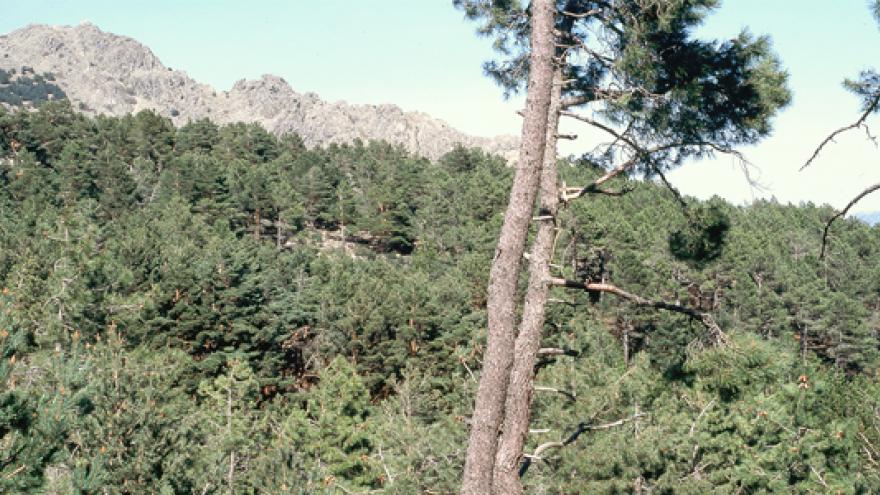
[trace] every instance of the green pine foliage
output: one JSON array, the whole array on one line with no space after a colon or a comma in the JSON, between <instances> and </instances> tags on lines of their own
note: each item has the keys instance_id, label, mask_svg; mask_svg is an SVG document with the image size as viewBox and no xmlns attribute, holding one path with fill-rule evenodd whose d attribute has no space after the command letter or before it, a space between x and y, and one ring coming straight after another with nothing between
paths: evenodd
<instances>
[{"instance_id":1,"label":"green pine foliage","mask_svg":"<svg viewBox=\"0 0 880 495\"><path fill-rule=\"evenodd\" d=\"M0 103L16 106L26 106L30 107L37 106L47 101L67 99L65 92L54 83L55 79L51 73L36 74L31 67L22 67L18 69L0 69Z\"/></svg>"},{"instance_id":2,"label":"green pine foliage","mask_svg":"<svg viewBox=\"0 0 880 495\"><path fill-rule=\"evenodd\" d=\"M486 280L512 174L501 158L459 147L434 163L384 143L361 143L306 149L295 135L276 138L254 125L219 126L200 120L178 129L149 111L123 118L84 118L64 103L51 102L34 112L0 113L0 360L0 491L12 493L338 493L380 490L386 493L451 493L457 490L484 338ZM567 351L539 363L530 452L545 442L571 440L533 460L522 478L530 491L554 493L868 493L880 491L878 308L880 231L852 219L839 222L825 259L817 259L822 230L830 208L759 201L747 208L687 198L687 212L673 194L649 180L616 178L608 189L630 191L621 197L593 195L571 203L559 218L557 274L573 280L600 261L606 280L634 293L712 312L732 342L719 348L707 344L702 326L676 314L632 307L616 298L554 288L542 345ZM585 184L602 170L577 160L559 168L567 185Z\"/></svg>"}]
</instances>

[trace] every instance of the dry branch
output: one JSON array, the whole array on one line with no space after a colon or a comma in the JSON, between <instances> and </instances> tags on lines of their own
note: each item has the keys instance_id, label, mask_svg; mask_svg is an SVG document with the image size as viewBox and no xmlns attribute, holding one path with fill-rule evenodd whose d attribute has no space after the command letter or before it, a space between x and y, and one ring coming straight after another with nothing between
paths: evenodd
<instances>
[{"instance_id":1,"label":"dry branch","mask_svg":"<svg viewBox=\"0 0 880 495\"><path fill-rule=\"evenodd\" d=\"M569 349L555 348L541 348L537 351L538 356L558 356L563 355L567 356L576 357L580 354L577 351Z\"/></svg>"},{"instance_id":2,"label":"dry branch","mask_svg":"<svg viewBox=\"0 0 880 495\"><path fill-rule=\"evenodd\" d=\"M590 10L580 13L565 11L562 12L563 15L566 16L579 19L589 17L601 13L602 9L590 9Z\"/></svg>"}]
</instances>

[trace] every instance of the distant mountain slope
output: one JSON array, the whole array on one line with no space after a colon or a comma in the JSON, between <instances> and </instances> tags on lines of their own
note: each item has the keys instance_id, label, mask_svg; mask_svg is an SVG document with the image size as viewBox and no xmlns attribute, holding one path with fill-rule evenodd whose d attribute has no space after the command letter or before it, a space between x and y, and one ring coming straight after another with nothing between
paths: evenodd
<instances>
[{"instance_id":1,"label":"distant mountain slope","mask_svg":"<svg viewBox=\"0 0 880 495\"><path fill-rule=\"evenodd\" d=\"M74 27L31 25L0 37L0 68L32 67L35 71L55 74L58 85L78 109L93 114L121 115L149 108L170 118L178 125L200 118L208 118L218 123L257 122L276 134L296 131L310 147L337 142L377 139L401 145L411 151L435 160L458 143L511 157L518 141L512 136L485 138L470 136L458 131L445 122L418 112L406 112L393 105L350 105L344 102L328 103L311 93L296 93L285 80L277 76L265 75L259 80L241 80L229 91L219 92L190 78L185 72L165 67L149 49L135 40L103 31L91 24L85 23Z\"/></svg>"}]
</instances>

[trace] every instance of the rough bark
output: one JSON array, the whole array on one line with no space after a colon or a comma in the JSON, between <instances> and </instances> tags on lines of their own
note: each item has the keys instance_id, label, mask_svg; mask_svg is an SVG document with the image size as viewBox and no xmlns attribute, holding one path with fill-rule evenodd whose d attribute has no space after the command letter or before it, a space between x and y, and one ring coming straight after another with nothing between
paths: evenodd
<instances>
[{"instance_id":1,"label":"rough bark","mask_svg":"<svg viewBox=\"0 0 880 495\"><path fill-rule=\"evenodd\" d=\"M547 122L554 68L554 36L555 2L551 0L535 0L532 4L530 69L525 114L518 162L508 205L491 269L488 290L488 338L472 421L472 426L465 463L461 493L465 495L490 495L498 436L513 358L515 331L517 280L540 178L547 130Z\"/></svg>"},{"instance_id":2,"label":"rough bark","mask_svg":"<svg viewBox=\"0 0 880 495\"><path fill-rule=\"evenodd\" d=\"M549 291L550 267L556 233L556 217L558 206L556 136L559 117L562 80L561 73L557 68L552 93L547 128L547 133L540 187L540 220L530 256L529 280L520 329L515 341L514 358L505 406L502 430L498 445L493 478L494 493L509 495L523 493L518 473L525 440L529 428L535 364L540 346L547 299Z\"/></svg>"}]
</instances>

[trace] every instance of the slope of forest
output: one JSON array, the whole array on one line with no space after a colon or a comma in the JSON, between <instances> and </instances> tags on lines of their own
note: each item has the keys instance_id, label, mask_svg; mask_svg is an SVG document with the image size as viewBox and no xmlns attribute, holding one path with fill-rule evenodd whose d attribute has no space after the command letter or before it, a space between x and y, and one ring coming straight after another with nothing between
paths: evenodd
<instances>
[{"instance_id":1,"label":"slope of forest","mask_svg":"<svg viewBox=\"0 0 880 495\"><path fill-rule=\"evenodd\" d=\"M512 174L501 158L459 147L432 163L397 146L371 141L309 149L296 134L275 137L257 124L216 125L203 119L178 128L149 110L125 117L85 117L65 103L48 102L37 111L0 114L0 493L350 493L381 489L383 493L456 493L484 340L486 278ZM880 230L851 219L835 224L827 258L817 259L823 224L833 211L823 206L792 207L764 201L742 209L718 199L691 203L687 217L671 192L650 182L618 179L613 189L632 189L622 197L598 196L570 205L560 220L558 274L573 279L596 271L632 293L712 311L731 341L720 346L705 342L702 327L679 315L631 306L612 297L554 288L543 346L565 351L540 362L530 452L545 442L567 441L530 464L523 479L529 493L880 493L880 354L878 348ZM714 261L689 261L678 242L696 228L685 219L716 218L730 227ZM600 172L580 162L561 166L567 184L583 183Z\"/></svg>"},{"instance_id":2,"label":"slope of forest","mask_svg":"<svg viewBox=\"0 0 880 495\"><path fill-rule=\"evenodd\" d=\"M76 26L31 25L0 37L0 68L13 69L23 66L54 74L59 85L77 109L91 115L101 114L119 116L147 109L169 118L179 126L205 117L219 123L257 122L274 134L297 133L309 147L374 139L401 145L411 152L435 159L458 144L477 147L503 154L516 150L517 138L510 136L487 138L465 135L445 122L420 112L406 112L393 105L350 105L344 102L325 102L313 93L297 94L283 78L266 74L257 80L240 80L228 91L220 91L192 79L184 71L168 68L145 46L130 38L102 31L93 24L85 23Z\"/></svg>"}]
</instances>

